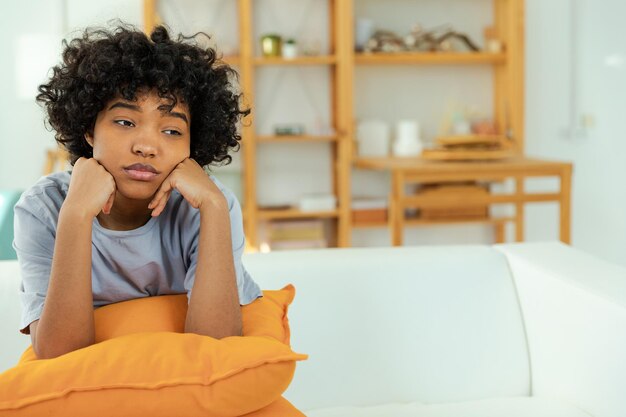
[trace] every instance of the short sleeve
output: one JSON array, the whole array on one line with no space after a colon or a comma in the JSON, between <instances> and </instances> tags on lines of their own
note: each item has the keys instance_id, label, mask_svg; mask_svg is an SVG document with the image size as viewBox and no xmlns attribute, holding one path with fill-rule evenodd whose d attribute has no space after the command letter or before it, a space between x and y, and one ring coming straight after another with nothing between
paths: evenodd
<instances>
[{"instance_id":1,"label":"short sleeve","mask_svg":"<svg viewBox=\"0 0 626 417\"><path fill-rule=\"evenodd\" d=\"M38 320L41 316L48 287L52 262L56 232L53 226L46 224L47 216L34 205L34 197L20 200L15 207L14 228L15 232L13 246L16 251L21 274L20 297L22 308L22 315L20 327L20 333L30 334L29 326L32 322Z\"/></svg>"},{"instance_id":2,"label":"short sleeve","mask_svg":"<svg viewBox=\"0 0 626 417\"><path fill-rule=\"evenodd\" d=\"M243 229L243 219L241 207L238 201L232 192L221 185L215 178L214 180L224 194L228 202L231 232L234 266L236 277L240 305L247 305L257 298L262 296L262 292L260 288L252 278L244 266L241 259L245 248L245 237ZM194 282L197 263L199 234L200 226L200 215L194 217L194 230L196 231L191 245L190 256L190 266L186 274L184 286L188 296L188 300L190 300L192 287Z\"/></svg>"}]
</instances>

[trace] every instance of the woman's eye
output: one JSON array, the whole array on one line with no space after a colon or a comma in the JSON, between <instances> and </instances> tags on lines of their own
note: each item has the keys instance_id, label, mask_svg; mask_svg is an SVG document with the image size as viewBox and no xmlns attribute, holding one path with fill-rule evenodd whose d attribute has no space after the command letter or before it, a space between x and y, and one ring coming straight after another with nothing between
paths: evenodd
<instances>
[{"instance_id":1,"label":"woman's eye","mask_svg":"<svg viewBox=\"0 0 626 417\"><path fill-rule=\"evenodd\" d=\"M119 119L121 120L115 120L114 123L119 124L119 125L129 127L133 126L135 125L131 122L127 120Z\"/></svg>"},{"instance_id":2,"label":"woman's eye","mask_svg":"<svg viewBox=\"0 0 626 417\"><path fill-rule=\"evenodd\" d=\"M163 132L169 135L180 135L182 134L178 131L173 129L166 129L168 130L164 130Z\"/></svg>"}]
</instances>

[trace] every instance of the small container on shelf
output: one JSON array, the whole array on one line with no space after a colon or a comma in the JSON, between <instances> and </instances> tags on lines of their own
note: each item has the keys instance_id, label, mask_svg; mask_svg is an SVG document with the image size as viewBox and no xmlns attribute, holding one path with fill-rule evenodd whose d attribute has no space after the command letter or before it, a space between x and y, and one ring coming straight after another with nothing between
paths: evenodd
<instances>
[{"instance_id":1,"label":"small container on shelf","mask_svg":"<svg viewBox=\"0 0 626 417\"><path fill-rule=\"evenodd\" d=\"M261 37L261 47L262 53L264 57L281 57L282 39L280 35L274 34L266 34Z\"/></svg>"},{"instance_id":2,"label":"small container on shelf","mask_svg":"<svg viewBox=\"0 0 626 417\"><path fill-rule=\"evenodd\" d=\"M305 134L305 129L304 125L297 123L286 123L282 124L278 124L274 126L274 131L277 136L296 136Z\"/></svg>"},{"instance_id":3,"label":"small container on shelf","mask_svg":"<svg viewBox=\"0 0 626 417\"><path fill-rule=\"evenodd\" d=\"M388 202L386 198L370 197L354 197L352 200L352 221L358 225L377 224L387 222L388 216Z\"/></svg>"},{"instance_id":4,"label":"small container on shelf","mask_svg":"<svg viewBox=\"0 0 626 417\"><path fill-rule=\"evenodd\" d=\"M394 156L403 157L410 157L419 156L423 150L423 145L420 136L420 127L418 122L413 120L400 120L397 124L395 140L393 144L393 152Z\"/></svg>"},{"instance_id":5,"label":"small container on shelf","mask_svg":"<svg viewBox=\"0 0 626 417\"><path fill-rule=\"evenodd\" d=\"M295 39L291 38L288 38L282 45L282 57L285 59L295 59L298 55L298 48Z\"/></svg>"}]
</instances>

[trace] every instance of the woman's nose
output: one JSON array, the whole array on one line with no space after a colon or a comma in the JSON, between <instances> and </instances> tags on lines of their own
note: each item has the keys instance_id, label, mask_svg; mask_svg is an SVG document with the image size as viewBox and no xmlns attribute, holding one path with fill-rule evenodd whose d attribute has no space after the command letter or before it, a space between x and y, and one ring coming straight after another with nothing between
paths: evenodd
<instances>
[{"instance_id":1,"label":"woman's nose","mask_svg":"<svg viewBox=\"0 0 626 417\"><path fill-rule=\"evenodd\" d=\"M132 151L135 155L138 155L144 157L154 157L157 152L156 146L148 139L144 138L140 138L133 144Z\"/></svg>"}]
</instances>

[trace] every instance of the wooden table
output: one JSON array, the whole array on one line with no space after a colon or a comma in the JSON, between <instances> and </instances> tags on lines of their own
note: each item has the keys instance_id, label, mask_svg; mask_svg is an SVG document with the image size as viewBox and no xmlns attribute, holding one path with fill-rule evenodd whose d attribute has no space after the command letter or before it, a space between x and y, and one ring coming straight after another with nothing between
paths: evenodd
<instances>
[{"instance_id":1,"label":"wooden table","mask_svg":"<svg viewBox=\"0 0 626 417\"><path fill-rule=\"evenodd\" d=\"M419 158L394 158L369 158L358 159L355 163L356 168L391 171L392 177L392 189L390 198L389 221L394 246L402 245L404 226L412 222L406 219L405 208L450 208L462 206L488 206L495 204L511 203L515 205L515 216L508 218L488 218L482 221L496 225L496 242L504 242L504 224L509 221L515 223L515 241L524 241L524 208L526 203L555 201L559 203L560 211L560 241L570 244L571 198L571 186L572 164L568 162L550 161L521 157L492 161L436 161ZM446 183L468 181L500 182L510 178L515 179L515 192L508 194L491 194L484 195L452 194L444 196L418 195L406 195L406 185L411 184ZM527 193L524 189L524 180L531 177L558 177L560 181L560 190L556 193ZM414 220L413 224L434 223ZM451 223L456 222L452 219L448 221L439 221L439 223Z\"/></svg>"}]
</instances>

